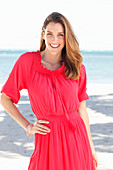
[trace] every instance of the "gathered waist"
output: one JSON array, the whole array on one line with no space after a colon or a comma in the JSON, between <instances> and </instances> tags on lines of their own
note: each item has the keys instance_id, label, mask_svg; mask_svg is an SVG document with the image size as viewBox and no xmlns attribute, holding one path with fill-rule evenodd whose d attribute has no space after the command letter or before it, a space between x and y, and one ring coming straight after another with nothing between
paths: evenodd
<instances>
[{"instance_id":1,"label":"gathered waist","mask_svg":"<svg viewBox=\"0 0 113 170\"><path fill-rule=\"evenodd\" d=\"M79 116L77 111L73 111L73 112L64 113L64 115L59 115L55 114L57 115L49 114L51 115L46 115L46 117L44 118L41 117L37 119L40 119L49 121L49 123L63 122L67 122L73 131L74 129L75 131L75 127L72 121L74 118L75 120L77 116Z\"/></svg>"}]
</instances>

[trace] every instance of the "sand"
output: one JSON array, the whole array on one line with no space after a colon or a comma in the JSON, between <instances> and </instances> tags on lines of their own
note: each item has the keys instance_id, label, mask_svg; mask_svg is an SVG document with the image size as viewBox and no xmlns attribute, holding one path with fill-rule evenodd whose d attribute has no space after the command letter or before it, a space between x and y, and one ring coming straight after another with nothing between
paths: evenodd
<instances>
[{"instance_id":1,"label":"sand","mask_svg":"<svg viewBox=\"0 0 113 170\"><path fill-rule=\"evenodd\" d=\"M90 124L91 131L92 137L98 157L99 161L99 164L97 170L113 170L113 164L112 166L113 158L113 84L88 84L87 88L88 88L89 99L87 102L87 108L89 116ZM28 168L30 157L33 151L34 145L34 136L31 137L31 138L27 136L25 131L8 115L1 105L0 106L0 170L5 170L9 169L14 170L27 170ZM21 98L18 104L16 105L20 111L30 122L35 123L36 119L32 112L26 90L22 90L21 93ZM1 86L0 84L0 90L1 88L2 84Z\"/></svg>"}]
</instances>

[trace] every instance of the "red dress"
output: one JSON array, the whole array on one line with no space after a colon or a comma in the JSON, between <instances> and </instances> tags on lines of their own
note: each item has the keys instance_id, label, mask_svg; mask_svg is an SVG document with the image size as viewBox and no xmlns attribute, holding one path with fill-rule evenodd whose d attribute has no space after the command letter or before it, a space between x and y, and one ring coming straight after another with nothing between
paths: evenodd
<instances>
[{"instance_id":1,"label":"red dress","mask_svg":"<svg viewBox=\"0 0 113 170\"><path fill-rule=\"evenodd\" d=\"M86 73L84 65L81 66L80 77L78 80L66 79L64 69L65 69L65 65L64 61L61 67L53 71L43 67L41 60L41 55L39 50L35 52L28 52L20 56L16 62L6 82L2 88L1 92L3 92L10 97L11 97L14 103L17 104L20 98L20 90L27 89L32 110L38 119L48 120L50 124L44 124L49 127L50 127L51 131L45 135L39 134L35 134L35 148L33 153L30 159L28 170L94 170L92 155L90 146L87 134L85 125L82 119L77 112L77 110L80 106L80 102L89 98L86 92Z\"/></svg>"}]
</instances>

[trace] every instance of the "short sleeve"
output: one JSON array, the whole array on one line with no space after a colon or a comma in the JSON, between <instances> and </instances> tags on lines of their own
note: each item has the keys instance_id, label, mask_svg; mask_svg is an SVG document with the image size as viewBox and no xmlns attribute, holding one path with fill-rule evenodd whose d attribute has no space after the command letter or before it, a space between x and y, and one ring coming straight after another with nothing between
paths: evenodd
<instances>
[{"instance_id":1,"label":"short sleeve","mask_svg":"<svg viewBox=\"0 0 113 170\"><path fill-rule=\"evenodd\" d=\"M87 79L85 66L82 64L80 72L80 75L78 83L78 97L80 102L84 100L90 99L89 98L89 97L86 91L87 91Z\"/></svg>"},{"instance_id":2,"label":"short sleeve","mask_svg":"<svg viewBox=\"0 0 113 170\"><path fill-rule=\"evenodd\" d=\"M27 56L28 54L26 53L24 54L22 54L17 60L14 65L12 70L9 75L7 80L3 86L0 92L2 93L3 92L12 99L12 101L16 104L17 104L20 98L20 91L23 89L27 89L28 85L28 71Z\"/></svg>"}]
</instances>

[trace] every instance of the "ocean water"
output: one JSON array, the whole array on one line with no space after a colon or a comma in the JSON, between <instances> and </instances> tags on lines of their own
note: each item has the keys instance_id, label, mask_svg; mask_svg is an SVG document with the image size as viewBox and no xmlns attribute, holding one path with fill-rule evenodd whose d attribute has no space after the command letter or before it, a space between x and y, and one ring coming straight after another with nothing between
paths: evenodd
<instances>
[{"instance_id":1,"label":"ocean water","mask_svg":"<svg viewBox=\"0 0 113 170\"><path fill-rule=\"evenodd\" d=\"M113 83L113 52L105 52L103 51L99 52L95 52L91 51L93 52L82 52L83 60L83 64L84 64L86 68L87 78L87 83L105 84L109 84ZM14 64L20 55L26 52L27 52L27 50L9 51L10 50L5 51L1 50L0 53L0 84L4 84L8 77L8 76L12 69Z\"/></svg>"},{"instance_id":2,"label":"ocean water","mask_svg":"<svg viewBox=\"0 0 113 170\"><path fill-rule=\"evenodd\" d=\"M82 53L83 59L83 64L84 64L86 68L87 78L87 82L90 83L108 84L112 84L113 82L113 51L111 52L106 52L102 51L104 52L86 52Z\"/></svg>"}]
</instances>

